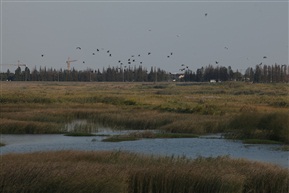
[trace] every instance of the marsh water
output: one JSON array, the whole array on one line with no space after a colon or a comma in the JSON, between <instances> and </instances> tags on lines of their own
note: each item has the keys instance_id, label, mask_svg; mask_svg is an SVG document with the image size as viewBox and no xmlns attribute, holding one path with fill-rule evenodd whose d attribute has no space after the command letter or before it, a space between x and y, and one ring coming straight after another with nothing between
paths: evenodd
<instances>
[{"instance_id":1,"label":"marsh water","mask_svg":"<svg viewBox=\"0 0 289 193\"><path fill-rule=\"evenodd\" d=\"M185 156L189 158L196 158L200 156L204 157L229 156L233 158L243 158L251 160L271 163L279 165L283 167L289 168L288 157L288 152L279 150L282 145L248 145L244 144L240 141L223 139L220 135L206 136L198 138L181 138L159 139L143 139L135 141L111 142L102 142L102 139L106 136L75 137L69 136L65 136L61 134L29 135L7 135L1 134L1 142L7 145L0 147L0 154L15 153L22 153L44 151L73 150L95 151L100 150L117 150L148 154L168 156ZM115 131L104 129L96 134L105 134L112 135L130 132L132 131Z\"/></svg>"}]
</instances>

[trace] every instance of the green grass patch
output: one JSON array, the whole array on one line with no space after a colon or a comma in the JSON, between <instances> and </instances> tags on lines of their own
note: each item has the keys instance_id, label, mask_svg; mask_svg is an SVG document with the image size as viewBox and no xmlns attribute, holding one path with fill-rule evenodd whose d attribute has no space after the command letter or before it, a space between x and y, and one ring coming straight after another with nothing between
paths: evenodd
<instances>
[{"instance_id":1,"label":"green grass patch","mask_svg":"<svg viewBox=\"0 0 289 193\"><path fill-rule=\"evenodd\" d=\"M182 133L156 133L154 138L198 138L199 136L194 134Z\"/></svg>"},{"instance_id":2,"label":"green grass patch","mask_svg":"<svg viewBox=\"0 0 289 193\"><path fill-rule=\"evenodd\" d=\"M133 132L128 134L122 135L118 135L112 136L102 140L102 141L107 142L115 142L128 141L132 141L141 139L145 139L162 138L196 138L200 136L194 134L180 133L158 133L149 131L145 131L143 132Z\"/></svg>"},{"instance_id":3,"label":"green grass patch","mask_svg":"<svg viewBox=\"0 0 289 193\"><path fill-rule=\"evenodd\" d=\"M269 141L276 141L288 144L289 142L289 116L288 112L277 112L279 113L274 112L270 113L264 112L242 112L233 118L230 122L228 126L232 132L231 135L227 135L232 138L243 139L253 139L252 142L256 141L256 143L268 140ZM255 139L260 139L258 140Z\"/></svg>"},{"instance_id":4,"label":"green grass patch","mask_svg":"<svg viewBox=\"0 0 289 193\"><path fill-rule=\"evenodd\" d=\"M70 133L66 133L63 135L68 136L79 137L92 136L96 136L96 134L88 133L74 132L68 132Z\"/></svg>"},{"instance_id":5,"label":"green grass patch","mask_svg":"<svg viewBox=\"0 0 289 193\"><path fill-rule=\"evenodd\" d=\"M276 150L285 151L289 151L289 145L283 145L280 147L276 148Z\"/></svg>"},{"instance_id":6,"label":"green grass patch","mask_svg":"<svg viewBox=\"0 0 289 193\"><path fill-rule=\"evenodd\" d=\"M132 136L120 135L115 135L104 139L101 140L104 142L117 142L128 141L132 141L140 139Z\"/></svg>"},{"instance_id":7,"label":"green grass patch","mask_svg":"<svg viewBox=\"0 0 289 193\"><path fill-rule=\"evenodd\" d=\"M281 142L272 140L260 139L246 139L242 140L243 143L248 144L281 144Z\"/></svg>"}]
</instances>

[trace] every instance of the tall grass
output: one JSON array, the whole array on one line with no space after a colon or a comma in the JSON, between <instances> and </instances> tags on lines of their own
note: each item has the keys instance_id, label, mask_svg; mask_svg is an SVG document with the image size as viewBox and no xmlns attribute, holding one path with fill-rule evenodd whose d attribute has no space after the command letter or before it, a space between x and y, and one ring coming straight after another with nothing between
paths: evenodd
<instances>
[{"instance_id":1,"label":"tall grass","mask_svg":"<svg viewBox=\"0 0 289 193\"><path fill-rule=\"evenodd\" d=\"M258 118L258 114L279 113L284 114L288 113L287 105L289 101L288 94L289 88L288 84L251 84L230 82L218 84L187 84L163 83L155 84L129 83L71 83L65 82L54 84L46 82L3 82L0 99L1 109L0 107L1 133L54 133L67 132L64 126L78 119L86 120L89 124L78 127L78 132L93 130L94 124L100 124L118 129L159 129L167 132L201 134L217 132L223 132L227 129L239 130L241 125L254 120L242 118L244 112L254 112ZM265 129L267 124L259 125L268 119L264 116L264 121L261 121L254 134L245 124L241 131L248 132L248 137L253 137L262 128L263 137L283 141L288 141L287 137L280 137L286 134L286 129L277 129L272 133L270 129ZM272 118L270 126L283 124L282 128L287 124L285 118L280 118L273 123L276 118Z\"/></svg>"},{"instance_id":2,"label":"tall grass","mask_svg":"<svg viewBox=\"0 0 289 193\"><path fill-rule=\"evenodd\" d=\"M289 114L285 112L272 113L244 112L232 119L229 125L229 128L234 130L231 137L234 137L242 139L256 138L257 139L267 139L276 141L280 141L285 143L289 143Z\"/></svg>"},{"instance_id":3,"label":"tall grass","mask_svg":"<svg viewBox=\"0 0 289 193\"><path fill-rule=\"evenodd\" d=\"M77 192L118 193L191 193L196 192L209 193L214 192L218 193L231 192L254 192L258 193L269 192L287 193L289 191L288 170L270 164L266 164L238 159L232 159L228 157L206 158L200 158L193 160L183 157L154 157L116 151L112 152L89 152L67 151L62 151L58 152L42 152L26 154L13 154L3 155L0 161L1 165L0 176L0 191L12 193L17 192L27 192L31 193L38 192Z\"/></svg>"}]
</instances>

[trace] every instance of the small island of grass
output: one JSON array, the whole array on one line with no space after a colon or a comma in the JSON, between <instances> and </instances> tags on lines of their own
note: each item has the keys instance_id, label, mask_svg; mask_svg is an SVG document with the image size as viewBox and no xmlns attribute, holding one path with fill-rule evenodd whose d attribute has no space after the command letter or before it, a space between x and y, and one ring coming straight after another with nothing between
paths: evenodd
<instances>
[{"instance_id":1,"label":"small island of grass","mask_svg":"<svg viewBox=\"0 0 289 193\"><path fill-rule=\"evenodd\" d=\"M243 143L248 144L282 144L281 142L272 140L262 139L246 139L242 140Z\"/></svg>"},{"instance_id":2,"label":"small island of grass","mask_svg":"<svg viewBox=\"0 0 289 193\"><path fill-rule=\"evenodd\" d=\"M68 132L70 133L66 133L63 135L68 136L79 137L92 136L96 136L96 134L89 133L79 132Z\"/></svg>"},{"instance_id":3,"label":"small island of grass","mask_svg":"<svg viewBox=\"0 0 289 193\"><path fill-rule=\"evenodd\" d=\"M200 136L198 136L193 134L181 133L158 133L149 131L146 131L142 132L133 132L128 134L122 135L116 135L106 138L101 141L106 142L115 142L128 141L132 141L141 139L158 138L196 138Z\"/></svg>"}]
</instances>

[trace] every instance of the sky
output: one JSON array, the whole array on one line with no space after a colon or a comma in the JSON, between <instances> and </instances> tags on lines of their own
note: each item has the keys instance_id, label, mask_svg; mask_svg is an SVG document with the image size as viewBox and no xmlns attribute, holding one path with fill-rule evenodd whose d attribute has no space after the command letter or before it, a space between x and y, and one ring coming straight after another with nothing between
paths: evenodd
<instances>
[{"instance_id":1,"label":"sky","mask_svg":"<svg viewBox=\"0 0 289 193\"><path fill-rule=\"evenodd\" d=\"M148 1L137 0L125 1L118 0L110 1L103 1L91 0L87 1L49 0L0 0L1 27L0 34L1 40L0 53L1 72L6 72L8 67L13 73L17 67L10 64L22 63L27 65L30 70L44 68L67 69L66 61L69 56L71 60L78 60L71 63L71 67L78 70L95 69L101 69L109 67L141 66L150 70L151 67L156 67L172 73L179 73L183 63L195 72L199 68L210 65L217 66L231 66L233 70L237 70L244 73L248 67L254 67L261 62L268 65L279 64L288 64L288 1L270 1L266 0L256 1L235 0L229 1L158 1L154 0Z\"/></svg>"}]
</instances>

